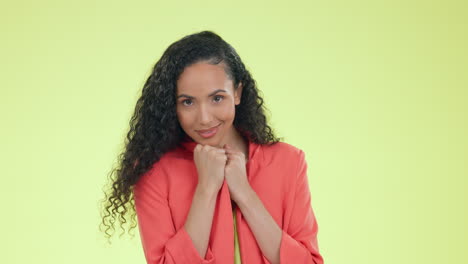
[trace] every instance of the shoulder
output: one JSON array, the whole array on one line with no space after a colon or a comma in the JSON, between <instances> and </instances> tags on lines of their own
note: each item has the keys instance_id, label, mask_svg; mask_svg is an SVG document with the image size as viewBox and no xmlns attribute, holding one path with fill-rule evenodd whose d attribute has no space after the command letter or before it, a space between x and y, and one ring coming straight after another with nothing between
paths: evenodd
<instances>
[{"instance_id":1,"label":"shoulder","mask_svg":"<svg viewBox=\"0 0 468 264\"><path fill-rule=\"evenodd\" d=\"M285 164L283 165L289 164L293 166L297 163L298 159L303 158L304 153L302 149L289 143L283 142L281 141L271 145L262 145L263 154L265 163L268 164L274 163L275 164Z\"/></svg>"},{"instance_id":2,"label":"shoulder","mask_svg":"<svg viewBox=\"0 0 468 264\"><path fill-rule=\"evenodd\" d=\"M168 165L172 163L174 159L176 159L177 155L174 151L170 151L165 153L158 159L158 160L154 162L148 170L144 173L142 175L138 182L140 185L144 182L147 184L152 182L166 180L165 175L167 174L167 170L169 167Z\"/></svg>"},{"instance_id":3,"label":"shoulder","mask_svg":"<svg viewBox=\"0 0 468 264\"><path fill-rule=\"evenodd\" d=\"M162 155L161 160L162 162L167 163L177 162L177 160L192 160L193 156L193 152L189 151L185 149L181 146L180 145L166 152Z\"/></svg>"},{"instance_id":4,"label":"shoulder","mask_svg":"<svg viewBox=\"0 0 468 264\"><path fill-rule=\"evenodd\" d=\"M168 170L172 170L170 171L176 170L181 167L177 166L180 165L186 165L192 163L193 158L193 153L187 151L180 147L176 148L168 151L163 154L158 161L154 163L153 168L154 168L160 171L166 172Z\"/></svg>"},{"instance_id":5,"label":"shoulder","mask_svg":"<svg viewBox=\"0 0 468 264\"><path fill-rule=\"evenodd\" d=\"M271 156L273 155L283 157L292 157L297 156L302 154L303 150L289 143L283 142L281 141L271 145L262 145L262 148L265 154Z\"/></svg>"},{"instance_id":6,"label":"shoulder","mask_svg":"<svg viewBox=\"0 0 468 264\"><path fill-rule=\"evenodd\" d=\"M190 176L191 173L196 170L195 165L193 161L193 153L185 150L182 148L178 147L168 151L163 154L158 161L154 162L152 166L142 177L141 181L149 181L154 182L159 181L168 182L172 181L176 178L181 177L185 177Z\"/></svg>"},{"instance_id":7,"label":"shoulder","mask_svg":"<svg viewBox=\"0 0 468 264\"><path fill-rule=\"evenodd\" d=\"M289 153L298 153L303 150L300 149L300 148L293 145L289 143L281 141L278 142L271 145L261 145L266 149L264 150L275 151L279 151Z\"/></svg>"}]
</instances>

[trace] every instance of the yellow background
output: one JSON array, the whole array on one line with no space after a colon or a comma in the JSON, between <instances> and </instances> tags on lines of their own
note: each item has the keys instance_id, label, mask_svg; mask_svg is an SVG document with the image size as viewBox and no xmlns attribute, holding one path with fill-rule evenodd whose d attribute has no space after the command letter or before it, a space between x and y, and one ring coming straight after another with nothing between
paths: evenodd
<instances>
[{"instance_id":1,"label":"yellow background","mask_svg":"<svg viewBox=\"0 0 468 264\"><path fill-rule=\"evenodd\" d=\"M119 228L110 247L98 229L99 219L98 207L106 177L120 150L136 100L151 69L168 45L185 35L207 29L215 31L235 47L256 80L264 96L272 125L280 137L306 152L313 206L319 225L319 245L326 263L348 264L423 263L468 263L467 193L468 136L468 5L463 1L250 1L164 1L47 1L2 1L0 8L1 166L2 188L2 246L1 263L71 264L76 263L145 263L139 236L118 238Z\"/></svg>"}]
</instances>

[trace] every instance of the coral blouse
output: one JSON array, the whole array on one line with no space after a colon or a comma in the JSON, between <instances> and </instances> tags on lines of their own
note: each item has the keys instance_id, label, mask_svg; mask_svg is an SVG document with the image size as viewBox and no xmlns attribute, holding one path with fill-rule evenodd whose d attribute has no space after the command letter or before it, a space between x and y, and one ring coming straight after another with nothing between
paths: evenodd
<instances>
[{"instance_id":1,"label":"coral blouse","mask_svg":"<svg viewBox=\"0 0 468 264\"><path fill-rule=\"evenodd\" d=\"M262 253L250 228L238 207L233 209L227 182L223 183L217 197L209 241L205 258L200 256L184 226L198 181L196 166L193 160L193 151L197 143L191 140L183 142L175 149L165 153L137 183L134 188L134 199L143 251L148 264L179 263L235 263L235 243L234 228L236 228L241 263L253 264L269 262ZM306 156L302 150L284 142L280 142L270 146L257 144L249 140L249 154L246 170L249 183L267 210L282 230L280 249L280 263L323 264L323 259L319 251L317 239L318 225L311 204L311 196L308 183Z\"/></svg>"}]
</instances>

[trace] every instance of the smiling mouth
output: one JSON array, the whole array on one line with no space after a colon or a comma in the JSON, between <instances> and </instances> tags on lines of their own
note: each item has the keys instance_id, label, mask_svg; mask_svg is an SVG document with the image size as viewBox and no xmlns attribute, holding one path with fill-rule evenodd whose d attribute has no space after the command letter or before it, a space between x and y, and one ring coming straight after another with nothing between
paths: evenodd
<instances>
[{"instance_id":1,"label":"smiling mouth","mask_svg":"<svg viewBox=\"0 0 468 264\"><path fill-rule=\"evenodd\" d=\"M211 131L217 128L217 126L218 128L220 124L217 125L211 128L203 130L196 130L197 132L202 133L206 133Z\"/></svg>"}]
</instances>

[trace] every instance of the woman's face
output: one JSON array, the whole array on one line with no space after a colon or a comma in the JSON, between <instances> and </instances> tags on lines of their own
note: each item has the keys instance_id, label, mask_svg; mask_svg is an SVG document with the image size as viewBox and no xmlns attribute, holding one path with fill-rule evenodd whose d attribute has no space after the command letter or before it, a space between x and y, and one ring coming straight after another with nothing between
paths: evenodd
<instances>
[{"instance_id":1,"label":"woman's face","mask_svg":"<svg viewBox=\"0 0 468 264\"><path fill-rule=\"evenodd\" d=\"M176 101L177 117L182 128L188 136L198 143L222 148L225 143L232 139L235 131L233 124L235 113L235 105L239 105L242 91L242 87L240 84L238 89L234 90L233 83L226 74L222 63L215 65L209 64L205 62L199 62L184 69L177 82L177 91ZM210 130L204 134L202 130Z\"/></svg>"}]
</instances>

